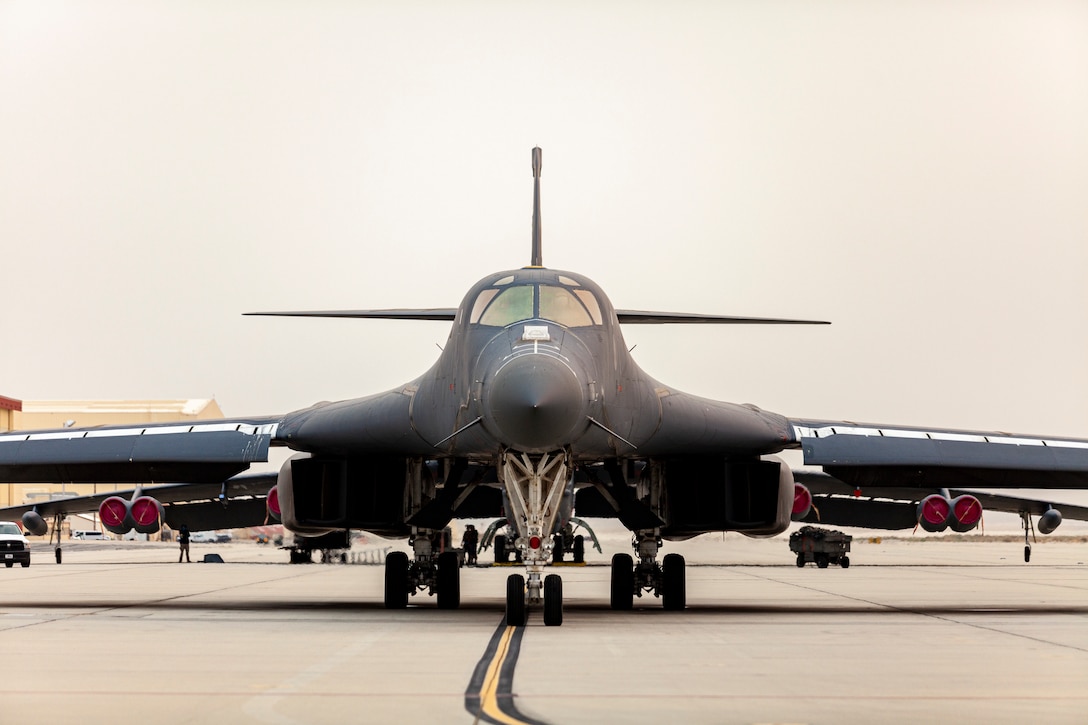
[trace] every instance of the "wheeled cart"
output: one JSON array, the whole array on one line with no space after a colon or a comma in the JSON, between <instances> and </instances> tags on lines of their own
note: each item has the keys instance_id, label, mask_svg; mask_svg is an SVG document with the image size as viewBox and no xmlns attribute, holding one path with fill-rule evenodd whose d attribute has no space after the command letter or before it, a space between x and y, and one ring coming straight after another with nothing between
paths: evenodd
<instances>
[{"instance_id":1,"label":"wheeled cart","mask_svg":"<svg viewBox=\"0 0 1088 725\"><path fill-rule=\"evenodd\" d=\"M850 550L852 537L841 532L810 526L805 526L790 535L790 550L797 554L796 563L798 567L804 567L806 563L813 562L820 568L826 568L832 563L848 569L850 562L847 554Z\"/></svg>"}]
</instances>

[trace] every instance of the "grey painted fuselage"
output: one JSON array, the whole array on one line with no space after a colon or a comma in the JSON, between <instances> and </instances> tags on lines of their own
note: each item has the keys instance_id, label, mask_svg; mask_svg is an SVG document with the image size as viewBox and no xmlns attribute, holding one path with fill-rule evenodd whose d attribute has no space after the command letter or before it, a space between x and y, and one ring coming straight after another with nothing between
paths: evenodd
<instances>
[{"instance_id":1,"label":"grey painted fuselage","mask_svg":"<svg viewBox=\"0 0 1088 725\"><path fill-rule=\"evenodd\" d=\"M568 449L580 461L661 455L723 455L756 456L781 450L792 441L786 418L746 406L700 398L680 392L649 377L633 361L626 348L614 308L597 285L579 274L542 268L525 268L491 274L473 286L458 309L443 353L431 369L409 383L379 395L315 407L286 416L278 437L297 450L344 455L385 453L489 460L505 449L535 454Z\"/></svg>"}]
</instances>

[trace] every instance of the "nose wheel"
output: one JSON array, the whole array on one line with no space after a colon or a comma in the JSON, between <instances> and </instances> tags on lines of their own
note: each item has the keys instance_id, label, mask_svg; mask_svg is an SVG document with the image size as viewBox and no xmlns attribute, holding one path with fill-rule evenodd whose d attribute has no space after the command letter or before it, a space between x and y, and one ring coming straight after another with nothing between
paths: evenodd
<instances>
[{"instance_id":1,"label":"nose wheel","mask_svg":"<svg viewBox=\"0 0 1088 725\"><path fill-rule=\"evenodd\" d=\"M506 625L512 627L524 627L529 619L529 605L544 602L544 627L557 627L562 624L562 578L557 574L550 574L545 577L541 587L540 573L529 572L529 581L519 574L512 574L506 578ZM539 594L543 589L543 597ZM536 587L532 586L535 579ZM536 598L532 597L535 590Z\"/></svg>"}]
</instances>

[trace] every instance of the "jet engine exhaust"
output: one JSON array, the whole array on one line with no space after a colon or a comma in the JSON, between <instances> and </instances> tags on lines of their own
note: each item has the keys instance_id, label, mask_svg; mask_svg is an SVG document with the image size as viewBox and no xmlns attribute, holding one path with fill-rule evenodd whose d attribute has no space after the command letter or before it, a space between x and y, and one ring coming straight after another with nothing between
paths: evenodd
<instances>
[{"instance_id":1,"label":"jet engine exhaust","mask_svg":"<svg viewBox=\"0 0 1088 725\"><path fill-rule=\"evenodd\" d=\"M791 515L792 521L799 521L804 519L809 513L812 507L812 495L808 488L802 484L794 482L794 497Z\"/></svg>"},{"instance_id":2,"label":"jet engine exhaust","mask_svg":"<svg viewBox=\"0 0 1088 725\"><path fill-rule=\"evenodd\" d=\"M933 494L924 498L918 505L917 522L926 532L937 533L949 528L954 532L963 533L972 530L978 526L982 519L983 507L977 498L967 493L950 500L947 496L940 494Z\"/></svg>"},{"instance_id":3,"label":"jet engine exhaust","mask_svg":"<svg viewBox=\"0 0 1088 725\"><path fill-rule=\"evenodd\" d=\"M958 533L964 533L977 527L981 521L983 510L982 505L976 497L966 494L957 497L950 502L951 514L949 520L949 528Z\"/></svg>"},{"instance_id":4,"label":"jet engine exhaust","mask_svg":"<svg viewBox=\"0 0 1088 725\"><path fill-rule=\"evenodd\" d=\"M952 506L948 498L939 494L933 494L924 498L919 504L917 518L918 524L927 532L936 533L944 531L948 527Z\"/></svg>"},{"instance_id":5,"label":"jet engine exhaust","mask_svg":"<svg viewBox=\"0 0 1088 725\"><path fill-rule=\"evenodd\" d=\"M164 515L162 505L155 498L148 496L138 496L130 502L118 496L111 496L101 503L99 509L99 517L104 528L112 533L123 535L132 530L142 534L151 534L159 531Z\"/></svg>"},{"instance_id":6,"label":"jet engine exhaust","mask_svg":"<svg viewBox=\"0 0 1088 725\"><path fill-rule=\"evenodd\" d=\"M269 517L278 522L281 520L281 511L279 499L278 486L273 486L269 491L266 497L266 510Z\"/></svg>"}]
</instances>

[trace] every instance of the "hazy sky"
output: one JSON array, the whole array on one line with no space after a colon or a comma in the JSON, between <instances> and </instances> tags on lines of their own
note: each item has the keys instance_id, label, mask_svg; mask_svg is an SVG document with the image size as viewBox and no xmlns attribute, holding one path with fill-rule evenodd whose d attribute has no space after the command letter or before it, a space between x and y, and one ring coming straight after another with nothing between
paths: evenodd
<instances>
[{"instance_id":1,"label":"hazy sky","mask_svg":"<svg viewBox=\"0 0 1088 725\"><path fill-rule=\"evenodd\" d=\"M1088 437L1088 4L1082 2L480 2L0 2L0 341L0 394L24 399L216 397L227 416L282 413L321 400L355 397L396 386L428 368L449 325L409 322L243 318L251 310L455 306L478 277L529 262L532 188L529 149L543 147L544 263L596 279L617 307L832 320L820 328L629 327L624 332L644 370L684 390L800 416Z\"/></svg>"}]
</instances>

